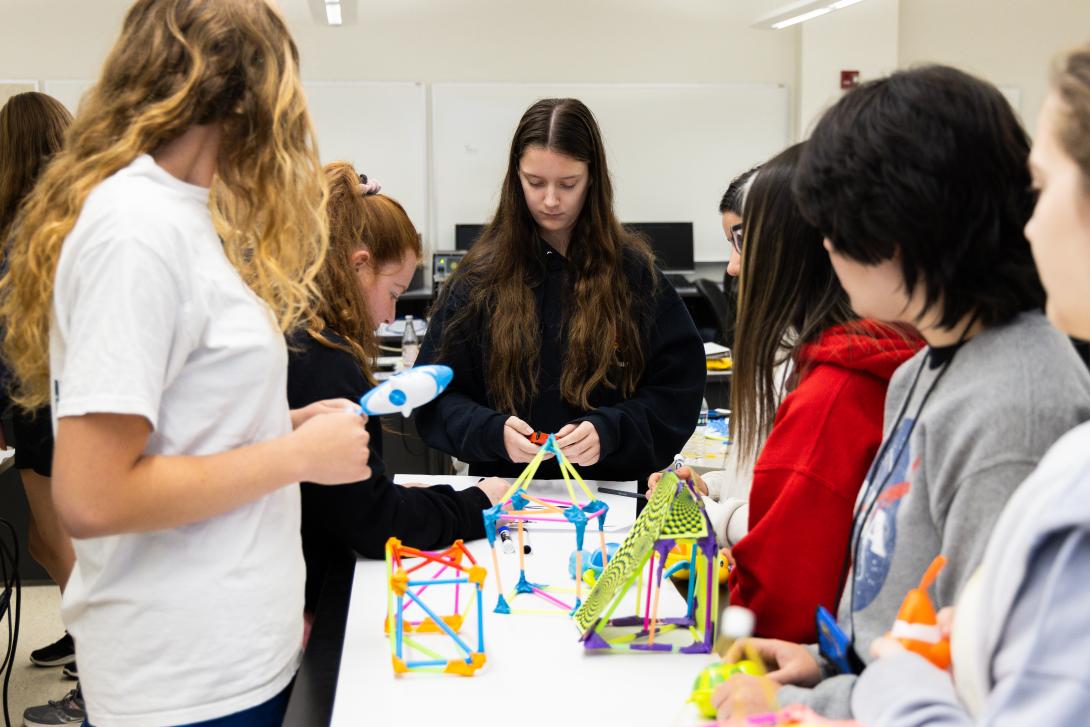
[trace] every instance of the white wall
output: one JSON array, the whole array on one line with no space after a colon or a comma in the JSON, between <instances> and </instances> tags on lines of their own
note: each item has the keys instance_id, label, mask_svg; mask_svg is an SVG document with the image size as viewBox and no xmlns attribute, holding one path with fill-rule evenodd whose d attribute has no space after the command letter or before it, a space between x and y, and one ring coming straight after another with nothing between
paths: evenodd
<instances>
[{"instance_id":1,"label":"white wall","mask_svg":"<svg viewBox=\"0 0 1090 727\"><path fill-rule=\"evenodd\" d=\"M801 25L798 118L797 128L800 136L805 137L820 114L841 96L840 70L859 70L861 82L882 76L896 69L898 64L898 19L900 0L867 0L860 3L809 21Z\"/></svg>"},{"instance_id":2,"label":"white wall","mask_svg":"<svg viewBox=\"0 0 1090 727\"><path fill-rule=\"evenodd\" d=\"M1058 53L1070 47L1090 41L1090 0L901 0L898 54L901 67L930 62L950 64L981 76L998 85L1020 89L1021 105L1020 112L1028 128L1032 132L1036 117L1048 89L1048 75L1051 62Z\"/></svg>"},{"instance_id":3,"label":"white wall","mask_svg":"<svg viewBox=\"0 0 1090 727\"><path fill-rule=\"evenodd\" d=\"M553 0L549 4L519 0L357 0L357 23L334 29L315 23L308 0L279 0L302 52L304 78L316 80L373 80L566 82L749 82L786 84L796 96L796 133L801 136L819 111L838 96L839 69L856 68L869 78L895 67L933 61L958 65L1003 86L1020 89L1024 118L1031 124L1047 89L1049 60L1061 49L1090 39L1090 0L870 0L784 31L753 30L749 23L787 0ZM95 77L131 0L0 0L0 79L75 79Z\"/></svg>"},{"instance_id":4,"label":"white wall","mask_svg":"<svg viewBox=\"0 0 1090 727\"><path fill-rule=\"evenodd\" d=\"M358 0L358 23L335 28L315 23L305 0L279 0L301 50L303 77L316 80L664 82L669 83L750 82L796 85L798 29L774 33L749 28L750 22L778 0L553 0L549 3L503 0ZM131 0L0 0L0 78L58 79L95 77Z\"/></svg>"}]
</instances>

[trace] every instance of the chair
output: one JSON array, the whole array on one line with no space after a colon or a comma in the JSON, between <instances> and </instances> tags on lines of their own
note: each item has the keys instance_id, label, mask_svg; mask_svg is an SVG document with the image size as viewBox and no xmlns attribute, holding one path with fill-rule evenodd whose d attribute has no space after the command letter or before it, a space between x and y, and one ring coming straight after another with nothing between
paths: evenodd
<instances>
[{"instance_id":1,"label":"chair","mask_svg":"<svg viewBox=\"0 0 1090 727\"><path fill-rule=\"evenodd\" d=\"M693 284L703 299L709 304L715 315L724 345L733 348L733 342L735 329L736 301L733 297L723 292L714 281L702 278L693 280Z\"/></svg>"}]
</instances>

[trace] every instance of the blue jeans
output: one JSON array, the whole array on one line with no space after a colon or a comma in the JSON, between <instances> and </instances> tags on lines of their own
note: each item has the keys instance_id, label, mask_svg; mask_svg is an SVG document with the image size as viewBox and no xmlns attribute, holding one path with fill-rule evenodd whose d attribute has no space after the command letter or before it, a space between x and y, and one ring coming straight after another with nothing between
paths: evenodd
<instances>
[{"instance_id":1,"label":"blue jeans","mask_svg":"<svg viewBox=\"0 0 1090 727\"><path fill-rule=\"evenodd\" d=\"M210 720L178 726L181 727L281 727L292 687L290 683L283 691L266 702L239 712ZM82 727L93 727L89 721L84 720Z\"/></svg>"}]
</instances>

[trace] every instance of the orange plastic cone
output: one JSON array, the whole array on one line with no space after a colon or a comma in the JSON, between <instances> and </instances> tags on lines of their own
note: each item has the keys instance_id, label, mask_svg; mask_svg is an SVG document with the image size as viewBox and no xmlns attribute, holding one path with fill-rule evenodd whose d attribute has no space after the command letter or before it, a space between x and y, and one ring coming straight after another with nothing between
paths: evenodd
<instances>
[{"instance_id":1,"label":"orange plastic cone","mask_svg":"<svg viewBox=\"0 0 1090 727\"><path fill-rule=\"evenodd\" d=\"M905 648L922 656L941 669L948 669L951 661L949 640L943 637L937 621L937 614L927 591L946 563L945 558L939 554L931 563L920 582L918 588L910 590L903 601L890 634L903 644Z\"/></svg>"}]
</instances>

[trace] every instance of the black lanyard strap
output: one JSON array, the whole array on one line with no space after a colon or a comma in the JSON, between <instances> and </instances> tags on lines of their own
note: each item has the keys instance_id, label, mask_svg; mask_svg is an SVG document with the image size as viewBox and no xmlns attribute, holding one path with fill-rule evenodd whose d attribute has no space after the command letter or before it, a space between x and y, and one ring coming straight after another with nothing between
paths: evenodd
<instances>
[{"instance_id":1,"label":"black lanyard strap","mask_svg":"<svg viewBox=\"0 0 1090 727\"><path fill-rule=\"evenodd\" d=\"M910 422L909 427L879 485L875 488L873 478L877 473L902 422L914 395L923 371L928 365L934 353L934 347L930 348L917 370L912 383L899 412L883 443L868 475L866 486L858 502L853 523L853 530L849 545L849 551L845 560L842 582L846 581L850 568L851 582L844 585L849 589L848 596L849 637L854 645L855 638L854 619L855 565L858 561L859 552L866 524L886 488L899 460L908 446L924 408L938 384L949 369L954 357L967 338L969 332L977 319L975 311L958 340L950 356L942 365L938 373L929 384Z\"/></svg>"}]
</instances>

